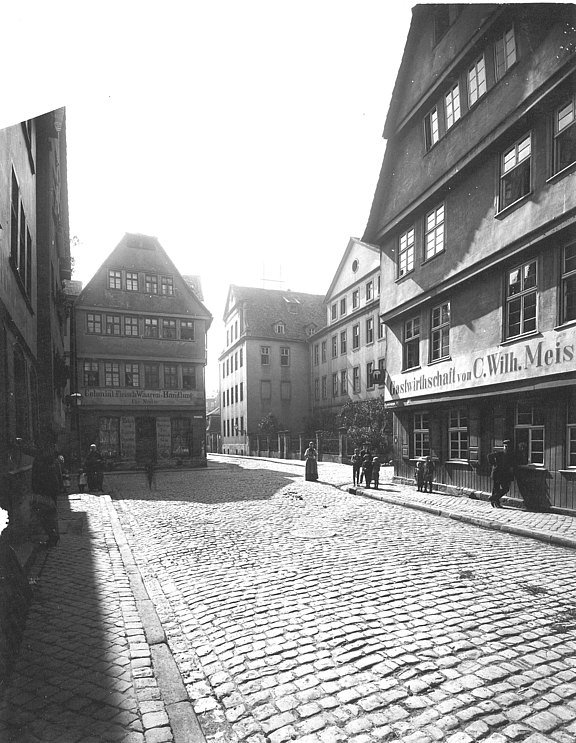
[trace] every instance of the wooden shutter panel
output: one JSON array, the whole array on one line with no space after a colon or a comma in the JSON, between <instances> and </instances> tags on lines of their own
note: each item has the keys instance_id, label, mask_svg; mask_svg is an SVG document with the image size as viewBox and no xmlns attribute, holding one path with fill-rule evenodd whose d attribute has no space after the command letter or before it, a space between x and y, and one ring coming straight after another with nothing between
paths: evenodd
<instances>
[{"instance_id":1,"label":"wooden shutter panel","mask_svg":"<svg viewBox=\"0 0 576 743\"><path fill-rule=\"evenodd\" d=\"M442 460L442 423L440 411L434 410L429 413L430 439L430 455L440 461Z\"/></svg>"},{"instance_id":2,"label":"wooden shutter panel","mask_svg":"<svg viewBox=\"0 0 576 743\"><path fill-rule=\"evenodd\" d=\"M469 446L469 462L474 466L479 466L481 453L480 448L480 411L476 405L470 405L468 413L468 424Z\"/></svg>"}]
</instances>

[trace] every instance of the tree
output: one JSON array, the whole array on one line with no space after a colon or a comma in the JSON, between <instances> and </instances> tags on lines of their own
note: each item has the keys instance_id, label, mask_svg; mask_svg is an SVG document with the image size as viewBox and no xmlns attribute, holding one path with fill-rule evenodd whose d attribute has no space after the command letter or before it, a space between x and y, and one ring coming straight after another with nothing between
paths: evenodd
<instances>
[{"instance_id":1,"label":"tree","mask_svg":"<svg viewBox=\"0 0 576 743\"><path fill-rule=\"evenodd\" d=\"M257 427L260 434L267 435L273 435L277 434L280 429L280 426L274 414L273 413L269 413L258 422Z\"/></svg>"},{"instance_id":2,"label":"tree","mask_svg":"<svg viewBox=\"0 0 576 743\"><path fill-rule=\"evenodd\" d=\"M383 461L389 460L392 453L391 437L392 433L392 412L386 409L383 397L368 400L358 401L348 401L343 405L340 413L342 424L347 430L347 435L355 448L369 448L371 452L380 456Z\"/></svg>"}]
</instances>

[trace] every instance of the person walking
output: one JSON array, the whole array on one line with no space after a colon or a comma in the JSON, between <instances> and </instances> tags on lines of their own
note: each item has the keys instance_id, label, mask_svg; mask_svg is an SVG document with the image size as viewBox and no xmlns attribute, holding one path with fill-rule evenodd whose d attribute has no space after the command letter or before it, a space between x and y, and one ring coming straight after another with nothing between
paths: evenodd
<instances>
[{"instance_id":1,"label":"person walking","mask_svg":"<svg viewBox=\"0 0 576 743\"><path fill-rule=\"evenodd\" d=\"M505 494L509 493L511 483L514 478L514 460L512 452L510 448L511 441L505 438L502 450L494 449L488 456L488 461L491 466L492 488L492 492L489 500L493 508L502 508L500 501Z\"/></svg>"},{"instance_id":2,"label":"person walking","mask_svg":"<svg viewBox=\"0 0 576 743\"><path fill-rule=\"evenodd\" d=\"M376 455L372 460L372 479L375 489L378 489L379 483L379 476L381 464L379 459Z\"/></svg>"},{"instance_id":3,"label":"person walking","mask_svg":"<svg viewBox=\"0 0 576 743\"><path fill-rule=\"evenodd\" d=\"M358 484L361 484L363 480L364 471L363 470L363 462L367 452L366 452L365 448L360 451L360 457L361 463L359 477Z\"/></svg>"},{"instance_id":4,"label":"person walking","mask_svg":"<svg viewBox=\"0 0 576 743\"><path fill-rule=\"evenodd\" d=\"M155 481L156 465L155 461L151 457L146 464L145 467L146 476L149 488L151 491L153 484L155 487Z\"/></svg>"},{"instance_id":5,"label":"person walking","mask_svg":"<svg viewBox=\"0 0 576 743\"><path fill-rule=\"evenodd\" d=\"M361 471L362 462L362 458L358 448L355 448L353 454L351 458L353 475L353 485L358 485Z\"/></svg>"},{"instance_id":6,"label":"person walking","mask_svg":"<svg viewBox=\"0 0 576 743\"><path fill-rule=\"evenodd\" d=\"M317 454L314 442L312 440L304 453L305 463L305 479L309 481L318 481Z\"/></svg>"},{"instance_id":7,"label":"person walking","mask_svg":"<svg viewBox=\"0 0 576 743\"><path fill-rule=\"evenodd\" d=\"M47 548L55 547L59 540L59 531L57 511L57 498L62 492L62 476L54 445L50 443L41 446L33 461L31 476L31 485L33 494L32 503L32 508L48 538L45 544Z\"/></svg>"},{"instance_id":8,"label":"person walking","mask_svg":"<svg viewBox=\"0 0 576 743\"><path fill-rule=\"evenodd\" d=\"M427 456L424 462L423 469L423 491L432 493L432 487L435 470L435 465L433 460L431 456Z\"/></svg>"},{"instance_id":9,"label":"person walking","mask_svg":"<svg viewBox=\"0 0 576 743\"><path fill-rule=\"evenodd\" d=\"M364 456L362 464L362 469L361 476L363 476L365 481L366 488L370 488L372 477L372 456L369 450L367 450Z\"/></svg>"},{"instance_id":10,"label":"person walking","mask_svg":"<svg viewBox=\"0 0 576 743\"><path fill-rule=\"evenodd\" d=\"M87 476L88 491L98 491L102 492L103 482L103 461L96 444L92 443L85 461L85 468Z\"/></svg>"}]
</instances>

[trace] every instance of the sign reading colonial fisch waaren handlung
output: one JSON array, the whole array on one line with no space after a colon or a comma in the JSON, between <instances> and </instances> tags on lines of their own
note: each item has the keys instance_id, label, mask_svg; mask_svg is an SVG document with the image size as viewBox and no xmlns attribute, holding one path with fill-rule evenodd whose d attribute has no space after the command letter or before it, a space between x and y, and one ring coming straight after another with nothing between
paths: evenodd
<instances>
[{"instance_id":1,"label":"sign reading colonial fisch waaren handlung","mask_svg":"<svg viewBox=\"0 0 576 743\"><path fill-rule=\"evenodd\" d=\"M519 341L512 346L501 346L487 349L476 354L453 355L450 360L437 363L425 370L390 375L387 384L387 391L393 399L411 398L438 393L453 392L458 390L543 377L576 371L576 328L569 331L543 333L530 340Z\"/></svg>"},{"instance_id":2,"label":"sign reading colonial fisch waaren handlung","mask_svg":"<svg viewBox=\"0 0 576 743\"><path fill-rule=\"evenodd\" d=\"M203 399L202 393L198 391L174 390L165 390L128 389L122 388L115 389L107 388L84 388L82 395L82 404L87 407L101 403L108 405L129 406L180 406L187 403L194 405L200 404Z\"/></svg>"}]
</instances>

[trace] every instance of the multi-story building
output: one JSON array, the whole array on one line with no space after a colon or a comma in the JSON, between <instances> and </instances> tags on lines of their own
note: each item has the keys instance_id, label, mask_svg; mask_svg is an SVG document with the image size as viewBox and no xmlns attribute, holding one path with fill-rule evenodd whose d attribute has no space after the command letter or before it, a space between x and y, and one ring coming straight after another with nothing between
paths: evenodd
<instances>
[{"instance_id":1,"label":"multi-story building","mask_svg":"<svg viewBox=\"0 0 576 743\"><path fill-rule=\"evenodd\" d=\"M64 359L63 331L65 320L65 305L62 282L70 277L70 257L68 220L65 110L59 109L0 131L0 343L1 372L0 377L0 474L6 479L1 493L10 500L11 526L26 527L29 503L25 495L28 491L32 452L36 446L49 440L56 442L65 427L64 393L67 380L67 369Z\"/></svg>"},{"instance_id":2,"label":"multi-story building","mask_svg":"<svg viewBox=\"0 0 576 743\"><path fill-rule=\"evenodd\" d=\"M556 507L576 509L576 229L576 10L574 5L540 4L416 5L384 132L388 144L364 240L382 247L382 289L380 309L387 336L386 384L395 415L396 475L411 478L413 458L429 454L437 460L437 479L446 487L465 492L489 492L491 487L487 453L511 438L519 470L512 497L534 494Z\"/></svg>"},{"instance_id":3,"label":"multi-story building","mask_svg":"<svg viewBox=\"0 0 576 743\"><path fill-rule=\"evenodd\" d=\"M242 287L232 285L229 290L224 316L226 336L226 348L219 358L220 370L220 383L221 445L223 453L244 453L249 451L248 435L259 433L258 424L268 416L273 416L280 427L293 432L302 432L309 414L309 392L310 372L308 339L324 322L323 296L295 292Z\"/></svg>"},{"instance_id":4,"label":"multi-story building","mask_svg":"<svg viewBox=\"0 0 576 743\"><path fill-rule=\"evenodd\" d=\"M79 295L74 307L76 372L75 391L81 403L79 414L81 449L85 454L90 443L96 442L106 458L114 462L137 463L153 457L160 463L205 464L205 393L206 335L212 319L190 281L185 281L156 238L138 234L126 234Z\"/></svg>"},{"instance_id":5,"label":"multi-story building","mask_svg":"<svg viewBox=\"0 0 576 743\"><path fill-rule=\"evenodd\" d=\"M332 418L347 400L362 400L384 394L383 383L374 383L373 372L377 369L383 369L385 362L385 350L384 327L379 318L379 305L381 290L379 248L356 239L351 238L324 300L324 310L326 314L326 326L310 337L311 353L311 400L314 419L320 429L334 424Z\"/></svg>"}]
</instances>

